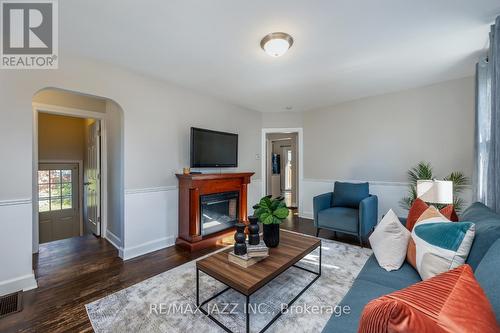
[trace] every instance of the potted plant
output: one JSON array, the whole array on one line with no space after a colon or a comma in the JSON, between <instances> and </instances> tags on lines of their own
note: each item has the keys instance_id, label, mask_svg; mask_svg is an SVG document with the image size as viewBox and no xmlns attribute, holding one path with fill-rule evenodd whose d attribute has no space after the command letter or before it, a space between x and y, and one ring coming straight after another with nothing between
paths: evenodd
<instances>
[{"instance_id":1,"label":"potted plant","mask_svg":"<svg viewBox=\"0 0 500 333\"><path fill-rule=\"evenodd\" d=\"M428 162L421 162L407 172L409 185L408 195L400 200L400 204L402 208L409 210L417 197L417 192L416 188L418 180L430 180L435 178L431 164ZM453 182L453 203L455 211L459 214L462 210L464 205L464 200L459 195L465 190L470 183L470 179L461 172L454 171L442 179ZM445 205L433 204L440 210Z\"/></svg>"},{"instance_id":2,"label":"potted plant","mask_svg":"<svg viewBox=\"0 0 500 333\"><path fill-rule=\"evenodd\" d=\"M283 197L273 198L269 195L261 198L260 202L253 207L255 210L254 214L263 225L263 239L267 247L273 248L278 246L279 242L279 227L283 220L287 218L289 214L289 209L286 205Z\"/></svg>"}]
</instances>

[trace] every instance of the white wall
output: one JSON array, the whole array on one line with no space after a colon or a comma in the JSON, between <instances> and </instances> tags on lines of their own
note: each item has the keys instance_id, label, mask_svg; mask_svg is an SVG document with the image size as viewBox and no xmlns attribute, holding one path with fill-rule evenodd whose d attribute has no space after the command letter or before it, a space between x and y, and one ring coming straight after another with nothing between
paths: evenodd
<instances>
[{"instance_id":1,"label":"white wall","mask_svg":"<svg viewBox=\"0 0 500 333\"><path fill-rule=\"evenodd\" d=\"M38 156L40 161L46 160L59 161L83 161L85 154L85 119L72 117L62 116L44 113L38 113Z\"/></svg>"},{"instance_id":2,"label":"white wall","mask_svg":"<svg viewBox=\"0 0 500 333\"><path fill-rule=\"evenodd\" d=\"M2 160L0 196L0 268L0 286L4 283L5 287L1 292L17 286L7 280L31 278L30 282L23 285L25 289L33 286L31 263L32 239L31 205L33 148L32 143L32 97L39 90L46 87L54 87L111 99L120 105L124 113L124 213L124 228L122 238L123 255L127 257L152 250L172 244L176 236L177 225L176 180L174 173L189 165L189 127L195 126L240 133L239 170L256 172L252 180L259 184L250 186L249 199L260 196L260 162L255 157L260 151L260 132L262 119L260 113L229 104L115 67L95 61L66 57L61 61L59 70L3 71L0 77L0 155L10 157ZM14 241L15 245L10 248L2 248Z\"/></svg>"},{"instance_id":3,"label":"white wall","mask_svg":"<svg viewBox=\"0 0 500 333\"><path fill-rule=\"evenodd\" d=\"M112 101L107 100L106 103L106 125L107 178L107 228L105 237L113 243L118 249L123 249L124 206L124 167L123 163L124 153L124 121L123 112L119 105Z\"/></svg>"},{"instance_id":4,"label":"white wall","mask_svg":"<svg viewBox=\"0 0 500 333\"><path fill-rule=\"evenodd\" d=\"M405 212L399 208L398 202L406 193L406 171L420 161L429 161L433 166L437 177L444 177L452 171L463 171L466 176L471 176L473 165L474 105L474 79L469 77L420 88L357 100L328 108L304 113L304 175L303 216L312 217L312 196L333 190L333 180L348 181L370 181L370 191L379 195L379 213L384 213L391 207L401 214ZM469 203L471 199L469 192L463 196Z\"/></svg>"}]
</instances>

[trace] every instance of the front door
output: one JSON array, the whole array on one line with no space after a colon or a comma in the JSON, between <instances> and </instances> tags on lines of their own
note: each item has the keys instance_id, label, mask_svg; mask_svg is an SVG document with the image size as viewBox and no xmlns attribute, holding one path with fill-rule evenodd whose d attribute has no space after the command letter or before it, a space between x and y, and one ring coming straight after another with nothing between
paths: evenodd
<instances>
[{"instance_id":1,"label":"front door","mask_svg":"<svg viewBox=\"0 0 500 333\"><path fill-rule=\"evenodd\" d=\"M86 158L84 174L85 176L85 190L84 194L85 216L85 223L87 231L91 232L97 236L100 236L100 225L101 221L100 202L100 124L98 120L87 126Z\"/></svg>"},{"instance_id":2,"label":"front door","mask_svg":"<svg viewBox=\"0 0 500 333\"><path fill-rule=\"evenodd\" d=\"M39 242L43 243L73 237L80 235L80 218L79 195L79 173L78 164L56 164L40 163L38 173L39 233Z\"/></svg>"}]
</instances>

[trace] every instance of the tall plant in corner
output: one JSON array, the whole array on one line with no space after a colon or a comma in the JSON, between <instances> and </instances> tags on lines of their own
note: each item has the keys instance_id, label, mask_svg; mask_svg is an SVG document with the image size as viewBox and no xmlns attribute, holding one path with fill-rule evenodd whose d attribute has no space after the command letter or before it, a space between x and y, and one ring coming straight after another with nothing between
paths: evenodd
<instances>
[{"instance_id":1,"label":"tall plant in corner","mask_svg":"<svg viewBox=\"0 0 500 333\"><path fill-rule=\"evenodd\" d=\"M407 172L409 184L408 195L404 197L400 200L400 206L405 209L409 210L417 196L416 184L418 180L429 180L434 179L433 170L429 162L420 162L414 167L413 167ZM457 213L461 212L464 205L464 200L459 196L470 183L469 178L465 176L462 172L454 171L444 178L444 180L451 181L453 182L453 189L454 207ZM435 206L440 209L445 205L436 204Z\"/></svg>"}]
</instances>

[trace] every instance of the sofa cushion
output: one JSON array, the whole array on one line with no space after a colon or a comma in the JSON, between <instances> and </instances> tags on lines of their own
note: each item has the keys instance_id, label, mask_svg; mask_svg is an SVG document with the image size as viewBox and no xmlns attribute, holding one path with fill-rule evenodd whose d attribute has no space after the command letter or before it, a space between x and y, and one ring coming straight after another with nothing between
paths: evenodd
<instances>
[{"instance_id":1,"label":"sofa cushion","mask_svg":"<svg viewBox=\"0 0 500 333\"><path fill-rule=\"evenodd\" d=\"M414 201L409 211L407 218L406 226L408 230L412 231L413 227L417 222L417 220L421 219L422 214L427 211L430 206L421 199L417 198ZM448 205L439 210L439 211L445 218L453 222L458 222L459 220L453 205Z\"/></svg>"},{"instance_id":2,"label":"sofa cushion","mask_svg":"<svg viewBox=\"0 0 500 333\"><path fill-rule=\"evenodd\" d=\"M357 279L342 301L339 305L339 309L341 309L345 306L349 306L349 313L345 312L340 315L333 314L322 331L324 333L334 333L338 332L347 333L356 333L358 330L359 319L366 304L372 300L381 296L395 291L395 289L371 282Z\"/></svg>"},{"instance_id":3,"label":"sofa cushion","mask_svg":"<svg viewBox=\"0 0 500 333\"><path fill-rule=\"evenodd\" d=\"M398 270L389 272L380 267L374 255L372 255L368 260L360 272L357 278L363 280L379 284L389 288L400 289L404 288L410 285L421 281L420 275L418 273L411 265L406 262Z\"/></svg>"},{"instance_id":4,"label":"sofa cushion","mask_svg":"<svg viewBox=\"0 0 500 333\"><path fill-rule=\"evenodd\" d=\"M496 333L500 330L491 306L488 301L484 292L474 276L472 269L469 265L463 265L453 270L443 273L430 279L381 297L372 301L365 307L360 320L359 332L368 333L379 333L440 332L485 332Z\"/></svg>"},{"instance_id":5,"label":"sofa cushion","mask_svg":"<svg viewBox=\"0 0 500 333\"><path fill-rule=\"evenodd\" d=\"M466 262L474 269L476 269L484 255L495 241L500 238L500 215L495 213L483 204L476 202L469 207L461 216L461 220L474 222L476 230L475 233L475 238L470 252Z\"/></svg>"},{"instance_id":6,"label":"sofa cushion","mask_svg":"<svg viewBox=\"0 0 500 333\"><path fill-rule=\"evenodd\" d=\"M318 212L318 226L321 227L333 228L339 231L343 231L351 233L357 233L359 226L359 211L356 209L340 207L335 207L327 209Z\"/></svg>"},{"instance_id":7,"label":"sofa cushion","mask_svg":"<svg viewBox=\"0 0 500 333\"><path fill-rule=\"evenodd\" d=\"M398 270L405 260L410 233L400 222L391 208L388 212L377 225L369 238L370 244L374 254L381 267L388 271Z\"/></svg>"},{"instance_id":8,"label":"sofa cushion","mask_svg":"<svg viewBox=\"0 0 500 333\"><path fill-rule=\"evenodd\" d=\"M475 231L474 223L470 222L442 223L444 222L426 223L422 222L416 224L411 235L415 245L415 250L408 254L414 261L409 262L416 267L422 278L424 280L460 266L464 264L467 258L474 239Z\"/></svg>"},{"instance_id":9,"label":"sofa cushion","mask_svg":"<svg viewBox=\"0 0 500 333\"><path fill-rule=\"evenodd\" d=\"M332 202L332 207L345 207L359 209L359 203L364 199L369 196L369 185L367 182L363 183L355 183L335 182L333 195Z\"/></svg>"},{"instance_id":10,"label":"sofa cushion","mask_svg":"<svg viewBox=\"0 0 500 333\"><path fill-rule=\"evenodd\" d=\"M475 272L477 280L485 292L495 311L497 321L500 323L500 288L498 278L498 274L500 271L500 239L498 239L490 248L485 255L479 264Z\"/></svg>"}]
</instances>

